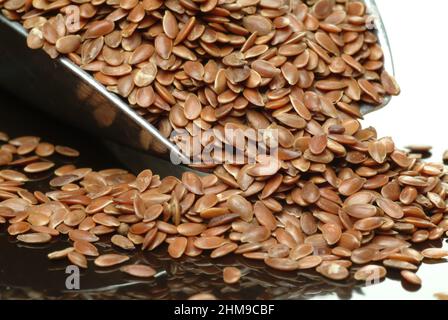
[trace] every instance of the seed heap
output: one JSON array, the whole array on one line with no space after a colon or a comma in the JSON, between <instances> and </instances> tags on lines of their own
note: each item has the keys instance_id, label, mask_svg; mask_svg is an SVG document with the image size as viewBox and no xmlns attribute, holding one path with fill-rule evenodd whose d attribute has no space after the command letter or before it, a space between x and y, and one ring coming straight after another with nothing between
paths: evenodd
<instances>
[{"instance_id":1,"label":"seed heap","mask_svg":"<svg viewBox=\"0 0 448 320\"><path fill-rule=\"evenodd\" d=\"M215 139L231 145L223 136L224 129L277 129L280 148L278 156L258 156L256 164L215 164L213 174L202 177L188 171L180 180L171 176L163 179L146 169L136 177L121 169L94 171L88 168L59 167L50 183L53 191L22 196L27 175L10 169L2 170L0 187L12 195L0 204L0 215L20 241L31 243L47 242L60 233L67 234L74 243L72 248L50 254L49 258L65 258L82 267L88 267L86 256L96 257L95 265L105 267L126 262L130 257L120 254L101 255L95 245L101 235L109 235L114 246L126 250L153 250L166 242L171 257L196 256L207 250L213 259L232 253L263 261L272 268L287 271L314 269L331 280L347 279L351 265L363 266L354 273L355 279L365 281L376 275L381 278L386 276L386 268L405 270L403 277L414 284L420 281L412 274L424 259L442 259L448 252L435 248L421 252L411 248L412 244L439 239L448 231L448 218L446 214L446 178L443 164L424 162L396 148L391 138L378 139L375 128L361 128L359 103L380 104L385 96L400 93L395 80L383 70L383 55L375 34L366 28L365 4L355 1L292 1L260 0L216 1L96 1L83 3L60 0L51 3L35 1L30 6L22 0L8 0L1 3L3 15L21 22L30 31L27 41L31 48L42 48L52 57L64 54L108 88L126 98L139 114L158 127L167 138L173 130L213 129ZM137 276L149 276L155 273L144 266L125 266L122 271ZM7 145L2 155L3 165L10 165L19 152ZM48 164L34 164L40 156L28 161L28 171L50 169ZM72 9L75 5L81 14L80 26L70 23ZM226 283L240 277L238 270L230 269L225 272ZM68 155L76 156L76 150L57 148ZM215 142L204 139L203 148Z\"/></svg>"},{"instance_id":2,"label":"seed heap","mask_svg":"<svg viewBox=\"0 0 448 320\"><path fill-rule=\"evenodd\" d=\"M385 95L396 95L400 91L395 81L383 68L383 53L376 36L369 28L365 5L357 1L342 0L296 1L274 0L190 0L174 1L146 0L76 1L60 0L48 2L39 0L29 4L22 0L6 0L1 3L3 14L10 19L19 20L29 32L27 42L29 47L35 49L43 48L53 59L63 53L110 90L125 98L136 111L159 129L168 138L173 130L185 129L193 136L194 129L205 131L212 128L216 139L223 141L221 131L230 128L278 129L283 133L279 141L285 155L282 160L294 160L300 156L297 151L303 152L309 135L321 135L331 126L333 135L342 133L341 123L361 116L358 103L381 104ZM204 137L202 144L204 148L214 142ZM75 12L81 16L79 23L74 23ZM185 146L179 143L184 152L189 152ZM313 158L315 154L307 154L305 158Z\"/></svg>"},{"instance_id":3,"label":"seed heap","mask_svg":"<svg viewBox=\"0 0 448 320\"><path fill-rule=\"evenodd\" d=\"M8 233L24 243L34 244L50 242L55 236L67 235L73 246L48 254L49 259L66 259L82 268L87 268L91 257L98 268L124 264L137 249L154 250L166 242L168 254L175 259L185 256L196 257L207 251L213 259L233 253L240 254L249 259L263 260L270 267L284 271L313 269L332 280L342 280L348 278L350 266L357 266L354 279L366 282L374 276L385 278L387 269L400 269L405 280L417 285L422 282L415 272L424 259L442 259L448 256L448 251L431 247L420 252L412 248L413 244L442 238L448 230L445 199L447 178L442 165L409 158L405 152L395 150L390 139L372 140L376 148L355 152L364 165L355 169L354 164L348 161L336 170L327 168L325 172L308 175L307 180L299 179L287 188L283 178L272 187L272 179L261 182L264 186L256 195L247 196L243 190L233 187L215 175L198 176L190 172L184 173L181 180L171 176L162 179L147 169L135 176L122 169L109 169L96 172L89 168L77 168L73 165L65 165L54 170L54 176L49 183L53 190L46 193L29 191L24 187L29 179L26 168L41 163L52 163L44 159L55 151L67 157L79 156L79 152L68 147L54 146L32 136L11 139L4 133L0 133L3 144L0 149L0 198L0 223L8 223ZM122 271L135 277L152 277L157 272L149 266L132 264L121 267ZM107 237L117 249L129 251L129 255L114 253L101 254L101 249L95 246L101 236ZM231 266L223 270L224 281L231 284L240 280L241 271ZM369 177L357 174L361 169L377 171ZM383 164L376 163L374 159L384 158ZM47 172L52 166L42 166Z\"/></svg>"}]
</instances>

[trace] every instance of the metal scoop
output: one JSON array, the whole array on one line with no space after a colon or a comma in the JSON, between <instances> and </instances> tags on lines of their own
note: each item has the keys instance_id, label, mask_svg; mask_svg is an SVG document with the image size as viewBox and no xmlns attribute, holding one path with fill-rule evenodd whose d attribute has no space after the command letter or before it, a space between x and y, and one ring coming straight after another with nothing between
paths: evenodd
<instances>
[{"instance_id":1,"label":"metal scoop","mask_svg":"<svg viewBox=\"0 0 448 320\"><path fill-rule=\"evenodd\" d=\"M108 91L90 75L66 58L50 59L43 50L32 50L27 47L25 39L27 32L18 22L12 22L0 15L0 38L3 44L0 48L0 85L17 96L26 100L32 105L59 118L64 121L97 135L130 147L155 153L159 156L173 154L182 160L188 161L175 145L166 138L151 124L138 114L122 99L117 95ZM386 32L377 7L374 0L365 0L367 10L374 19L375 27L371 30L376 32L384 52L384 67L390 74L394 74L394 69L391 52ZM361 113L365 114L378 110L389 103L391 97L385 97L383 104L378 106L365 104L361 105Z\"/></svg>"}]
</instances>

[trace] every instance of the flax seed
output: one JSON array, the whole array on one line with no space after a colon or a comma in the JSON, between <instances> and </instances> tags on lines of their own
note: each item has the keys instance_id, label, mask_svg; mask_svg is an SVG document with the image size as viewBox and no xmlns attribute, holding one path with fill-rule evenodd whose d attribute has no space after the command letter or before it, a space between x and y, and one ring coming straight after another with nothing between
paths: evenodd
<instances>
[{"instance_id":1,"label":"flax seed","mask_svg":"<svg viewBox=\"0 0 448 320\"><path fill-rule=\"evenodd\" d=\"M432 259L442 259L446 257L448 257L448 251L442 249L434 248L430 248L422 251L421 253L425 258Z\"/></svg>"},{"instance_id":2,"label":"flax seed","mask_svg":"<svg viewBox=\"0 0 448 320\"><path fill-rule=\"evenodd\" d=\"M322 258L319 256L306 256L308 257L301 258L301 259L297 261L297 265L298 269L310 269L314 268L318 266L322 263Z\"/></svg>"},{"instance_id":3,"label":"flax seed","mask_svg":"<svg viewBox=\"0 0 448 320\"><path fill-rule=\"evenodd\" d=\"M180 258L184 253L186 249L187 245L187 238L183 237L176 237L170 245L169 244L168 251L169 255L174 258Z\"/></svg>"},{"instance_id":4,"label":"flax seed","mask_svg":"<svg viewBox=\"0 0 448 320\"><path fill-rule=\"evenodd\" d=\"M23 174L17 171L13 170L1 170L0 173L0 178L11 181L23 182L28 181L28 178Z\"/></svg>"},{"instance_id":5,"label":"flax seed","mask_svg":"<svg viewBox=\"0 0 448 320\"><path fill-rule=\"evenodd\" d=\"M85 269L88 267L88 263L86 257L80 253L79 253L75 251L72 251L67 254L67 256L68 258L71 263L77 266Z\"/></svg>"},{"instance_id":6,"label":"flax seed","mask_svg":"<svg viewBox=\"0 0 448 320\"><path fill-rule=\"evenodd\" d=\"M272 22L268 19L264 17L255 15L253 16L248 16L243 19L243 25L248 31L252 33L256 32L260 36L267 35L272 29Z\"/></svg>"},{"instance_id":7,"label":"flax seed","mask_svg":"<svg viewBox=\"0 0 448 320\"><path fill-rule=\"evenodd\" d=\"M414 285L420 286L422 283L421 279L414 273L410 271L406 270L402 270L401 273L400 273L404 280Z\"/></svg>"},{"instance_id":8,"label":"flax seed","mask_svg":"<svg viewBox=\"0 0 448 320\"><path fill-rule=\"evenodd\" d=\"M58 52L64 54L68 54L74 52L80 47L81 43L81 37L77 35L69 35L59 38L56 42L55 47Z\"/></svg>"},{"instance_id":9,"label":"flax seed","mask_svg":"<svg viewBox=\"0 0 448 320\"><path fill-rule=\"evenodd\" d=\"M381 266L375 265L369 265L365 266L360 269L355 273L354 278L359 281L371 281L375 279L382 279L386 277L387 272L385 268Z\"/></svg>"},{"instance_id":10,"label":"flax seed","mask_svg":"<svg viewBox=\"0 0 448 320\"><path fill-rule=\"evenodd\" d=\"M392 218L397 219L401 219L404 215L404 213L400 205L394 202L389 199L384 198L380 198L376 201L378 205L387 215L388 215Z\"/></svg>"},{"instance_id":11,"label":"flax seed","mask_svg":"<svg viewBox=\"0 0 448 320\"><path fill-rule=\"evenodd\" d=\"M97 258L96 258L94 262L96 266L101 267L110 267L116 265L121 264L129 260L129 257L124 255L114 254L103 254L105 255L101 255Z\"/></svg>"},{"instance_id":12,"label":"flax seed","mask_svg":"<svg viewBox=\"0 0 448 320\"><path fill-rule=\"evenodd\" d=\"M383 261L383 263L386 267L403 270L407 270L414 271L418 269L416 266L408 262L404 261L389 259L387 259Z\"/></svg>"},{"instance_id":13,"label":"flax seed","mask_svg":"<svg viewBox=\"0 0 448 320\"><path fill-rule=\"evenodd\" d=\"M17 236L17 239L22 242L26 243L35 244L45 243L49 242L52 238L49 234L45 233L30 233L26 234L21 234Z\"/></svg>"},{"instance_id":14,"label":"flax seed","mask_svg":"<svg viewBox=\"0 0 448 320\"><path fill-rule=\"evenodd\" d=\"M62 156L73 157L77 157L80 155L79 151L76 150L72 148L64 146L57 146L56 145L55 150L58 154L64 155Z\"/></svg>"},{"instance_id":15,"label":"flax seed","mask_svg":"<svg viewBox=\"0 0 448 320\"><path fill-rule=\"evenodd\" d=\"M99 253L97 248L92 244L86 241L82 240L76 240L75 242L74 240L73 247L75 251L85 256L90 256L94 257L99 256Z\"/></svg>"},{"instance_id":16,"label":"flax seed","mask_svg":"<svg viewBox=\"0 0 448 320\"><path fill-rule=\"evenodd\" d=\"M199 100L196 95L192 94L190 94L185 101L184 110L185 117L190 120L194 120L194 119L198 118L202 111L201 104Z\"/></svg>"},{"instance_id":17,"label":"flax seed","mask_svg":"<svg viewBox=\"0 0 448 320\"><path fill-rule=\"evenodd\" d=\"M23 234L29 231L31 228L30 224L26 222L18 222L12 224L8 227L8 231L9 235L15 236L16 235Z\"/></svg>"},{"instance_id":18,"label":"flax seed","mask_svg":"<svg viewBox=\"0 0 448 320\"><path fill-rule=\"evenodd\" d=\"M222 257L231 253L235 251L238 247L239 246L235 243L227 243L213 250L210 255L211 258L217 258Z\"/></svg>"},{"instance_id":19,"label":"flax seed","mask_svg":"<svg viewBox=\"0 0 448 320\"><path fill-rule=\"evenodd\" d=\"M227 241L222 238L218 237L199 237L201 238L197 238L194 242L194 245L199 249L205 250L210 249L215 249L221 246Z\"/></svg>"},{"instance_id":20,"label":"flax seed","mask_svg":"<svg viewBox=\"0 0 448 320\"><path fill-rule=\"evenodd\" d=\"M290 258L294 260L299 260L307 256L311 255L314 251L314 249L312 245L308 244L301 244L291 250L290 254Z\"/></svg>"},{"instance_id":21,"label":"flax seed","mask_svg":"<svg viewBox=\"0 0 448 320\"><path fill-rule=\"evenodd\" d=\"M133 243L127 238L121 235L114 235L113 237L112 235L111 241L113 244L125 250L131 250L135 249L135 247Z\"/></svg>"},{"instance_id":22,"label":"flax seed","mask_svg":"<svg viewBox=\"0 0 448 320\"><path fill-rule=\"evenodd\" d=\"M227 284L232 284L236 283L240 280L241 276L241 271L238 269L234 267L225 267L223 271L223 276L224 282L229 283Z\"/></svg>"},{"instance_id":23,"label":"flax seed","mask_svg":"<svg viewBox=\"0 0 448 320\"><path fill-rule=\"evenodd\" d=\"M75 250L73 247L68 247L68 248L57 251L52 252L48 254L48 258L51 260L53 260L62 259L67 257L69 253Z\"/></svg>"},{"instance_id":24,"label":"flax seed","mask_svg":"<svg viewBox=\"0 0 448 320\"><path fill-rule=\"evenodd\" d=\"M76 230L72 230L68 233L71 240L75 241L78 240L83 240L89 242L95 242L99 240L99 238L88 231L78 230L74 229Z\"/></svg>"},{"instance_id":25,"label":"flax seed","mask_svg":"<svg viewBox=\"0 0 448 320\"><path fill-rule=\"evenodd\" d=\"M341 280L345 279L349 276L349 272L347 268L338 264L333 262L334 263L329 262L331 263L323 264L316 269L319 273L330 279L335 280Z\"/></svg>"},{"instance_id":26,"label":"flax seed","mask_svg":"<svg viewBox=\"0 0 448 320\"><path fill-rule=\"evenodd\" d=\"M43 157L48 157L52 155L54 153L55 149L54 145L53 145L49 143L42 142L38 144L35 151L38 156Z\"/></svg>"},{"instance_id":27,"label":"flax seed","mask_svg":"<svg viewBox=\"0 0 448 320\"><path fill-rule=\"evenodd\" d=\"M144 265L128 265L120 268L121 271L135 277L144 278L149 278L153 277L156 273L156 272L152 267Z\"/></svg>"},{"instance_id":28,"label":"flax seed","mask_svg":"<svg viewBox=\"0 0 448 320\"><path fill-rule=\"evenodd\" d=\"M25 172L30 173L34 173L43 172L48 170L52 168L55 164L52 162L36 162L26 166L24 169Z\"/></svg>"},{"instance_id":29,"label":"flax seed","mask_svg":"<svg viewBox=\"0 0 448 320\"><path fill-rule=\"evenodd\" d=\"M181 235L188 236L197 236L201 234L201 233L207 229L206 225L195 223L185 223L177 226L177 230Z\"/></svg>"},{"instance_id":30,"label":"flax seed","mask_svg":"<svg viewBox=\"0 0 448 320\"><path fill-rule=\"evenodd\" d=\"M187 61L184 65L183 67L186 74L192 78L198 81L202 81L205 71L203 65L199 62Z\"/></svg>"}]
</instances>

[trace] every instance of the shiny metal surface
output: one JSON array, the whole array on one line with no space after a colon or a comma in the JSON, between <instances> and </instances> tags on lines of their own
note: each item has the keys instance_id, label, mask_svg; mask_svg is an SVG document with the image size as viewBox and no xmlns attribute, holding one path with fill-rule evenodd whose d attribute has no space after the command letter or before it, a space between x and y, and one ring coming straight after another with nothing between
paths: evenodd
<instances>
[{"instance_id":1,"label":"shiny metal surface","mask_svg":"<svg viewBox=\"0 0 448 320\"><path fill-rule=\"evenodd\" d=\"M377 5L375 0L364 0L367 8L367 11L371 16L373 20L367 23L367 27L372 29L372 31L376 33L380 44L383 50L384 60L384 67L391 75L395 75L395 70L392 56L392 52L391 48L384 23ZM373 112L382 108L390 102L392 97L386 96L382 104L378 106L374 106L366 104L362 104L360 107L363 115Z\"/></svg>"},{"instance_id":2,"label":"shiny metal surface","mask_svg":"<svg viewBox=\"0 0 448 320\"><path fill-rule=\"evenodd\" d=\"M25 99L32 105L59 118L67 123L72 124L98 136L104 137L134 148L166 156L167 151L172 152L182 159L183 156L174 145L161 135L156 128L136 113L118 96L108 91L90 75L64 57L52 60L41 50L30 50L26 45L26 31L19 23L9 21L0 14L0 39L9 45L0 47L0 85L12 93Z\"/></svg>"},{"instance_id":3,"label":"shiny metal surface","mask_svg":"<svg viewBox=\"0 0 448 320\"><path fill-rule=\"evenodd\" d=\"M140 150L148 151L167 158L168 151L184 160L185 159L176 146L159 133L157 129L140 116L123 100L115 94L110 92L86 72L82 70L68 59L63 57L52 60L41 50L31 50L27 48L25 40L26 31L19 23L10 21L0 15L0 39L9 45L0 47L0 85L7 89L14 94L25 98L30 103L68 123L73 124L92 133ZM390 47L384 25L374 0L365 0L368 11L374 18L367 27L377 34L384 51L385 69L394 74L393 62ZM383 104L379 106L361 104L361 111L364 115L382 108L390 102L390 97L386 97Z\"/></svg>"}]
</instances>

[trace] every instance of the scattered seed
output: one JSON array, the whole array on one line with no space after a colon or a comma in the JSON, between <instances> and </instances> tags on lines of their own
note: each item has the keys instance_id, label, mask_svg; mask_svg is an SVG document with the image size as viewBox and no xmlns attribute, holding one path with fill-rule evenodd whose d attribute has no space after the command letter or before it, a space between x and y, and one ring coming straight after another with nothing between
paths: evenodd
<instances>
[{"instance_id":1,"label":"scattered seed","mask_svg":"<svg viewBox=\"0 0 448 320\"><path fill-rule=\"evenodd\" d=\"M197 223L184 223L177 226L177 232L182 235L185 236L197 236L201 234L201 233L207 229L206 225Z\"/></svg>"},{"instance_id":2,"label":"scattered seed","mask_svg":"<svg viewBox=\"0 0 448 320\"><path fill-rule=\"evenodd\" d=\"M325 135L317 135L310 139L309 146L311 152L316 155L318 155L322 153L325 149L327 146L327 136Z\"/></svg>"},{"instance_id":3,"label":"scattered seed","mask_svg":"<svg viewBox=\"0 0 448 320\"><path fill-rule=\"evenodd\" d=\"M263 261L270 267L281 271L293 271L299 269L299 264L297 261L285 258L267 258Z\"/></svg>"},{"instance_id":4,"label":"scattered seed","mask_svg":"<svg viewBox=\"0 0 448 320\"><path fill-rule=\"evenodd\" d=\"M0 173L0 178L2 178L6 180L20 182L24 182L28 181L28 178L23 174L17 171L13 170L1 170Z\"/></svg>"},{"instance_id":5,"label":"scattered seed","mask_svg":"<svg viewBox=\"0 0 448 320\"><path fill-rule=\"evenodd\" d=\"M52 168L55 164L52 162L37 162L27 165L24 169L24 171L28 173L34 173L43 172L48 170Z\"/></svg>"},{"instance_id":6,"label":"scattered seed","mask_svg":"<svg viewBox=\"0 0 448 320\"><path fill-rule=\"evenodd\" d=\"M51 260L53 260L62 259L67 257L69 253L75 250L73 247L68 247L68 248L57 251L52 252L48 254L48 258Z\"/></svg>"},{"instance_id":7,"label":"scattered seed","mask_svg":"<svg viewBox=\"0 0 448 320\"><path fill-rule=\"evenodd\" d=\"M113 237L112 235L111 241L113 244L125 250L131 250L135 249L135 245L127 238L121 235L114 235Z\"/></svg>"},{"instance_id":8,"label":"scattered seed","mask_svg":"<svg viewBox=\"0 0 448 320\"><path fill-rule=\"evenodd\" d=\"M77 157L80 155L79 151L76 150L72 148L64 146L59 146L59 145L55 147L55 151L59 154L68 157Z\"/></svg>"},{"instance_id":9,"label":"scattered seed","mask_svg":"<svg viewBox=\"0 0 448 320\"><path fill-rule=\"evenodd\" d=\"M239 246L235 243L227 243L213 250L210 255L211 258L217 258L222 257L235 251L238 247Z\"/></svg>"},{"instance_id":10,"label":"scattered seed","mask_svg":"<svg viewBox=\"0 0 448 320\"><path fill-rule=\"evenodd\" d=\"M307 256L311 255L314 251L314 249L312 245L308 244L301 244L291 250L290 254L290 258L294 260L299 260Z\"/></svg>"},{"instance_id":11,"label":"scattered seed","mask_svg":"<svg viewBox=\"0 0 448 320\"><path fill-rule=\"evenodd\" d=\"M96 258L94 262L96 266L101 267L108 267L120 264L125 262L129 260L129 257L124 255L114 254L103 254L105 255L101 255L97 258Z\"/></svg>"},{"instance_id":12,"label":"scattered seed","mask_svg":"<svg viewBox=\"0 0 448 320\"><path fill-rule=\"evenodd\" d=\"M168 252L171 257L176 258L180 258L184 253L186 249L187 245L187 238L183 237L176 237L170 244L168 248Z\"/></svg>"},{"instance_id":13,"label":"scattered seed","mask_svg":"<svg viewBox=\"0 0 448 320\"><path fill-rule=\"evenodd\" d=\"M68 54L74 52L80 47L81 43L81 37L78 35L69 35L59 38L56 42L55 47L58 52L64 54Z\"/></svg>"},{"instance_id":14,"label":"scattered seed","mask_svg":"<svg viewBox=\"0 0 448 320\"><path fill-rule=\"evenodd\" d=\"M41 157L48 157L54 154L55 148L53 144L42 142L38 144L35 151L36 155L40 156Z\"/></svg>"},{"instance_id":15,"label":"scattered seed","mask_svg":"<svg viewBox=\"0 0 448 320\"><path fill-rule=\"evenodd\" d=\"M241 272L238 268L232 267L225 267L223 271L223 278L225 283L232 284L239 282L239 281L241 277Z\"/></svg>"},{"instance_id":16,"label":"scattered seed","mask_svg":"<svg viewBox=\"0 0 448 320\"><path fill-rule=\"evenodd\" d=\"M85 269L88 267L88 263L86 257L82 254L76 251L70 251L67 256L70 262L73 264Z\"/></svg>"},{"instance_id":17,"label":"scattered seed","mask_svg":"<svg viewBox=\"0 0 448 320\"><path fill-rule=\"evenodd\" d=\"M99 253L97 248L92 244L86 241L82 240L75 240L73 244L74 249L79 253L86 256L90 256L94 257L99 256Z\"/></svg>"},{"instance_id":18,"label":"scattered seed","mask_svg":"<svg viewBox=\"0 0 448 320\"><path fill-rule=\"evenodd\" d=\"M8 230L9 235L15 236L16 235L23 234L27 232L31 229L31 225L27 222L25 222L21 221L21 222L14 223L9 226L7 232Z\"/></svg>"},{"instance_id":19,"label":"scattered seed","mask_svg":"<svg viewBox=\"0 0 448 320\"><path fill-rule=\"evenodd\" d=\"M403 210L400 205L387 198L378 198L376 202L377 202L378 206L389 216L392 218L397 219L401 219L404 215L404 214Z\"/></svg>"},{"instance_id":20,"label":"scattered seed","mask_svg":"<svg viewBox=\"0 0 448 320\"><path fill-rule=\"evenodd\" d=\"M322 258L319 256L308 256L299 260L297 265L298 267L298 269L309 269L314 268L321 264L322 262Z\"/></svg>"},{"instance_id":21,"label":"scattered seed","mask_svg":"<svg viewBox=\"0 0 448 320\"><path fill-rule=\"evenodd\" d=\"M225 239L219 237L213 236L211 237L202 237L198 238L194 241L194 245L198 248L204 250L211 249L215 249L223 245L226 241Z\"/></svg>"},{"instance_id":22,"label":"scattered seed","mask_svg":"<svg viewBox=\"0 0 448 320\"><path fill-rule=\"evenodd\" d=\"M424 250L420 253L426 258L431 259L444 259L442 258L448 257L448 251L442 249L434 248L429 248Z\"/></svg>"},{"instance_id":23,"label":"scattered seed","mask_svg":"<svg viewBox=\"0 0 448 320\"><path fill-rule=\"evenodd\" d=\"M372 282L376 279L382 279L386 277L387 272L385 268L381 266L375 265L368 265L361 268L355 273L354 278L359 281L368 281Z\"/></svg>"},{"instance_id":24,"label":"scattered seed","mask_svg":"<svg viewBox=\"0 0 448 320\"><path fill-rule=\"evenodd\" d=\"M404 261L389 259L387 259L383 261L383 264L387 267L396 269L405 270L416 271L418 268L414 265L408 262Z\"/></svg>"},{"instance_id":25,"label":"scattered seed","mask_svg":"<svg viewBox=\"0 0 448 320\"><path fill-rule=\"evenodd\" d=\"M69 238L73 241L81 240L84 241L91 242L95 242L99 240L99 238L95 235L90 232L82 230L81 230L74 229L69 231Z\"/></svg>"},{"instance_id":26,"label":"scattered seed","mask_svg":"<svg viewBox=\"0 0 448 320\"><path fill-rule=\"evenodd\" d=\"M406 270L402 270L401 273L400 273L404 280L405 280L411 284L415 285L420 286L422 283L421 279L414 273L410 271Z\"/></svg>"},{"instance_id":27,"label":"scattered seed","mask_svg":"<svg viewBox=\"0 0 448 320\"><path fill-rule=\"evenodd\" d=\"M345 279L349 276L349 272L347 268L336 263L326 263L328 264L323 264L317 268L317 271L321 274L330 279L335 280L341 280Z\"/></svg>"},{"instance_id":28,"label":"scattered seed","mask_svg":"<svg viewBox=\"0 0 448 320\"><path fill-rule=\"evenodd\" d=\"M144 278L149 278L153 277L156 273L156 272L152 267L144 265L140 265L136 264L134 265L127 265L120 268L121 271L135 277Z\"/></svg>"},{"instance_id":29,"label":"scattered seed","mask_svg":"<svg viewBox=\"0 0 448 320\"><path fill-rule=\"evenodd\" d=\"M50 235L46 233L29 233L27 234L21 234L17 236L17 239L22 242L26 243L35 244L45 243L49 242L52 238L51 235Z\"/></svg>"}]
</instances>

